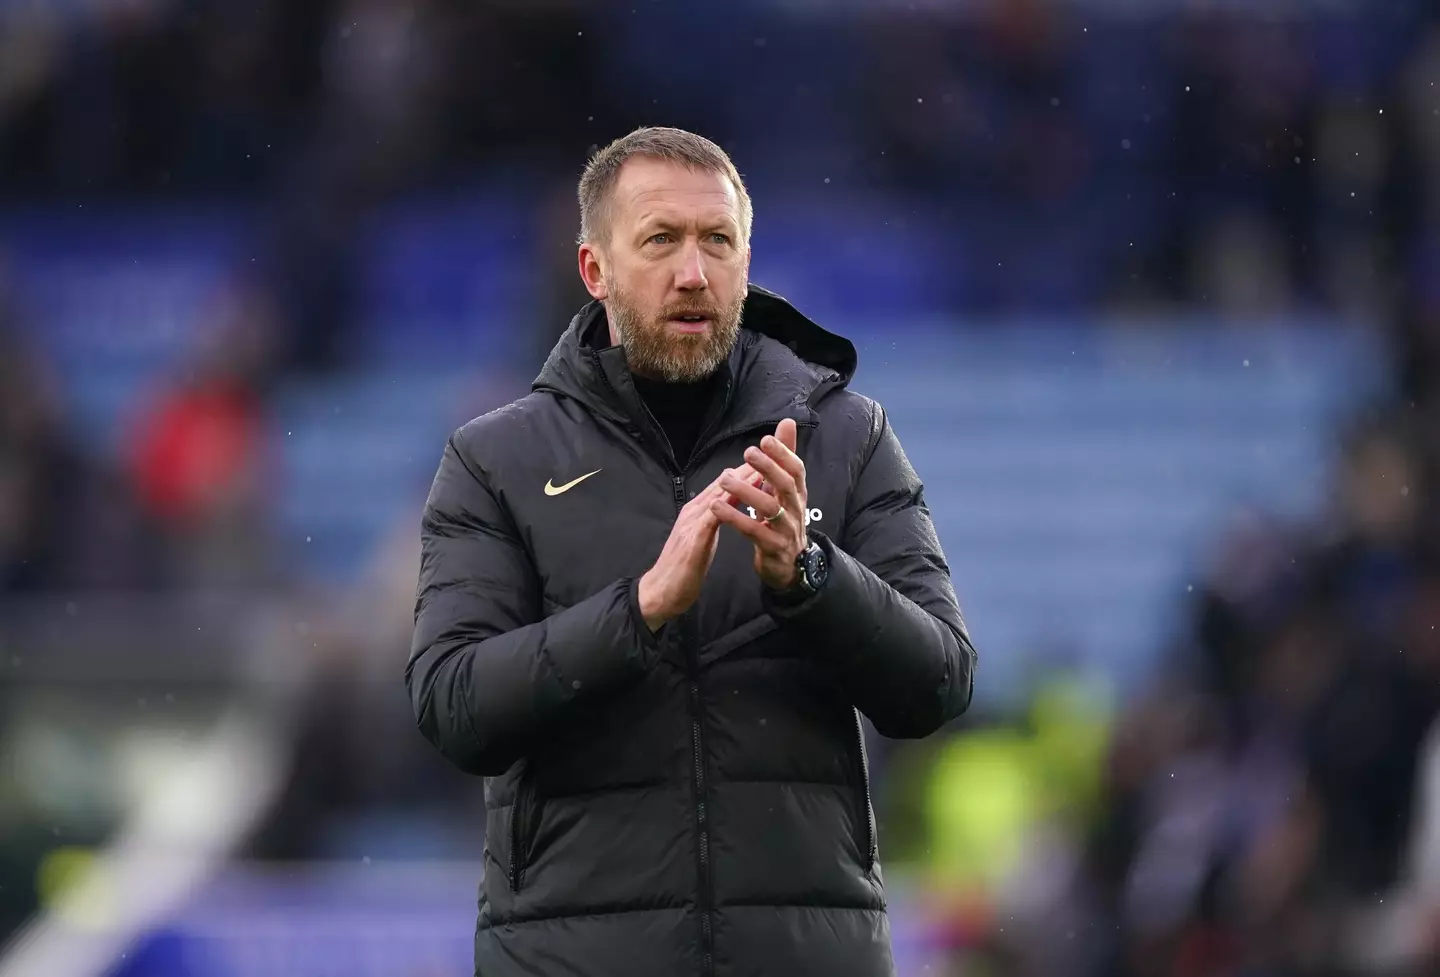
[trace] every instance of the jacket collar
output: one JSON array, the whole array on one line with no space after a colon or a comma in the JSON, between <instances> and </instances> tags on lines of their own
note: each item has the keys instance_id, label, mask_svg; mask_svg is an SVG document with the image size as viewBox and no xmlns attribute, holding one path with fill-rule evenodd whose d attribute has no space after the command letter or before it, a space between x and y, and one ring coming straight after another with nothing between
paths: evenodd
<instances>
[{"instance_id":1,"label":"jacket collar","mask_svg":"<svg viewBox=\"0 0 1440 977\"><path fill-rule=\"evenodd\" d=\"M801 424L814 423L813 406L830 391L844 387L854 375L858 360L853 344L813 323L782 297L751 284L744 304L740 334L724 365L723 401L706 443L750 430L770 426L789 416ZM622 348L610 344L605 310L598 301L582 307L554 348L532 387L575 399L595 413L632 429L644 421L646 414L636 390Z\"/></svg>"}]
</instances>

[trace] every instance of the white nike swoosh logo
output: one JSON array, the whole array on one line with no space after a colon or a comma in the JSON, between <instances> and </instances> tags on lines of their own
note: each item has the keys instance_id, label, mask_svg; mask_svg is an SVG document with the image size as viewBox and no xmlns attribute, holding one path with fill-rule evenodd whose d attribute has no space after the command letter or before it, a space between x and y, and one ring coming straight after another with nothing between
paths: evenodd
<instances>
[{"instance_id":1,"label":"white nike swoosh logo","mask_svg":"<svg viewBox=\"0 0 1440 977\"><path fill-rule=\"evenodd\" d=\"M602 469L598 469L590 473L581 476L560 486L555 486L549 479L544 487L544 491L547 496L556 496L562 494L592 476L599 473Z\"/></svg>"}]
</instances>

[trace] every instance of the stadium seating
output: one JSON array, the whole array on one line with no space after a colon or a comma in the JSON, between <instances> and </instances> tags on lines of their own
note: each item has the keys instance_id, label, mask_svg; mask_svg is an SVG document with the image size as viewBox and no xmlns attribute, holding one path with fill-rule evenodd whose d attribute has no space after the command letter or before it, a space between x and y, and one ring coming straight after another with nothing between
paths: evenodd
<instances>
[{"instance_id":1,"label":"stadium seating","mask_svg":"<svg viewBox=\"0 0 1440 977\"><path fill-rule=\"evenodd\" d=\"M1207 544L1237 508L1249 504L1282 517L1297 517L1322 505L1336 422L1380 381L1379 352L1366 334L1315 322L1286 329L1228 331L1200 328L1148 332L1039 326L876 338L864 351L856 387L882 400L922 477L975 639L981 647L985 694L1004 697L1018 694L1031 667L1042 661L1082 661L1110 676L1138 682L1164 640Z\"/></svg>"}]
</instances>

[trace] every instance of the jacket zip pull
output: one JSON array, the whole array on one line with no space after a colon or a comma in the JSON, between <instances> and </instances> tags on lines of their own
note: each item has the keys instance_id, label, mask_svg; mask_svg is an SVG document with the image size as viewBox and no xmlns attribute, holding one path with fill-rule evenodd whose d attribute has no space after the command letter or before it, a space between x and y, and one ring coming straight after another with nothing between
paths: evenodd
<instances>
[{"instance_id":1,"label":"jacket zip pull","mask_svg":"<svg viewBox=\"0 0 1440 977\"><path fill-rule=\"evenodd\" d=\"M711 886L708 818L704 760L703 731L701 722L702 708L699 685L697 679L691 681L690 698L692 717L692 746L694 762L694 780L696 795L696 818L698 838L698 874L700 889L700 902L699 907L702 942L702 976L709 977L713 972L713 936L711 918Z\"/></svg>"},{"instance_id":2,"label":"jacket zip pull","mask_svg":"<svg viewBox=\"0 0 1440 977\"><path fill-rule=\"evenodd\" d=\"M523 806L525 797L526 775L529 771L525 769L517 782L510 812L509 826L510 840L509 880L512 892L518 892L522 884L524 867L522 849L525 838L522 820L525 813Z\"/></svg>"},{"instance_id":3,"label":"jacket zip pull","mask_svg":"<svg viewBox=\"0 0 1440 977\"><path fill-rule=\"evenodd\" d=\"M698 665L693 656L693 649L686 649L692 674L689 692L693 762L697 840L697 877L699 885L697 904L701 929L701 977L712 977L714 971L712 922L713 882L711 871L709 824L707 807L708 797L705 773L704 735L702 722L703 704L699 682Z\"/></svg>"},{"instance_id":4,"label":"jacket zip pull","mask_svg":"<svg viewBox=\"0 0 1440 977\"><path fill-rule=\"evenodd\" d=\"M860 712L852 707L855 728L859 750L863 810L862 814L866 830L864 848L862 852L867 872L873 869L878 858L878 840L869 780L868 759L863 725Z\"/></svg>"}]
</instances>

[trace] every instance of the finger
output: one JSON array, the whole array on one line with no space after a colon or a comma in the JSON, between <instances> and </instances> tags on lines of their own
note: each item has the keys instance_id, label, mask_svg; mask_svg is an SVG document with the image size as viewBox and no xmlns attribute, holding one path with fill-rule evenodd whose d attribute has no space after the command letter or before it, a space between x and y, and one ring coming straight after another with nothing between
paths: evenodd
<instances>
[{"instance_id":1,"label":"finger","mask_svg":"<svg viewBox=\"0 0 1440 977\"><path fill-rule=\"evenodd\" d=\"M773 436L767 436L760 441L760 448L765 454L773 458L788 472L799 481L803 478L805 468L803 460L782 440Z\"/></svg>"},{"instance_id":2,"label":"finger","mask_svg":"<svg viewBox=\"0 0 1440 977\"><path fill-rule=\"evenodd\" d=\"M754 508L764 518L770 518L776 515L782 504L778 499L761 487L736 480L732 476L723 483L735 501Z\"/></svg>"},{"instance_id":3,"label":"finger","mask_svg":"<svg viewBox=\"0 0 1440 977\"><path fill-rule=\"evenodd\" d=\"M728 486L752 486L764 492L764 478L750 464L746 464L737 469L728 470L719 477L715 483L718 497L729 505L734 505L738 500L737 496Z\"/></svg>"},{"instance_id":4,"label":"finger","mask_svg":"<svg viewBox=\"0 0 1440 977\"><path fill-rule=\"evenodd\" d=\"M782 504L797 510L803 508L804 499L800 495L794 477L780 465L778 461L760 449L753 446L746 451L745 456L750 463L766 480L775 491Z\"/></svg>"},{"instance_id":5,"label":"finger","mask_svg":"<svg viewBox=\"0 0 1440 977\"><path fill-rule=\"evenodd\" d=\"M727 478L732 477L743 482L757 483L761 477L754 467L747 463L735 468L726 468L701 492L717 492L722 490L721 482Z\"/></svg>"},{"instance_id":6,"label":"finger","mask_svg":"<svg viewBox=\"0 0 1440 977\"><path fill-rule=\"evenodd\" d=\"M775 437L792 453L797 450L798 428L796 421L791 418L785 418L780 421L777 427Z\"/></svg>"},{"instance_id":7,"label":"finger","mask_svg":"<svg viewBox=\"0 0 1440 977\"><path fill-rule=\"evenodd\" d=\"M784 551L786 541L784 537L762 520L753 519L736 508L718 504L712 507L712 512L721 524L731 526L752 541L761 551L778 553Z\"/></svg>"},{"instance_id":8,"label":"finger","mask_svg":"<svg viewBox=\"0 0 1440 977\"><path fill-rule=\"evenodd\" d=\"M720 491L722 480L731 475L736 473L739 469L726 468L719 473L714 479L701 490L699 496L714 494Z\"/></svg>"},{"instance_id":9,"label":"finger","mask_svg":"<svg viewBox=\"0 0 1440 977\"><path fill-rule=\"evenodd\" d=\"M808 496L804 461L781 439L774 436L762 439L760 447L765 454L775 460L795 481L797 494L802 503Z\"/></svg>"},{"instance_id":10,"label":"finger","mask_svg":"<svg viewBox=\"0 0 1440 977\"><path fill-rule=\"evenodd\" d=\"M728 494L722 483L726 478L732 476L744 482L753 482L761 478L750 464L745 464L737 468L724 470L710 483L696 495L692 502L698 507L703 508L716 499L725 498Z\"/></svg>"}]
</instances>

